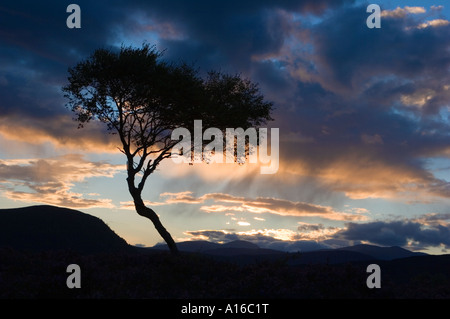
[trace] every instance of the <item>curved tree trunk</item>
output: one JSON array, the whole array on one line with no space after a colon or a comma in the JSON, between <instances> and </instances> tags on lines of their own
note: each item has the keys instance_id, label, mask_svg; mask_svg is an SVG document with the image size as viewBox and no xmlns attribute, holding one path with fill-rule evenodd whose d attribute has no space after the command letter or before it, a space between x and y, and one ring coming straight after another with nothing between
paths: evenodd
<instances>
[{"instance_id":1,"label":"curved tree trunk","mask_svg":"<svg viewBox=\"0 0 450 319\"><path fill-rule=\"evenodd\" d=\"M153 223L156 229L163 239L164 239L168 246L172 254L178 254L178 249L172 237L162 224L158 216L152 209L145 206L141 199L140 203L135 201L135 205L137 213L142 216L149 218Z\"/></svg>"},{"instance_id":2,"label":"curved tree trunk","mask_svg":"<svg viewBox=\"0 0 450 319\"><path fill-rule=\"evenodd\" d=\"M177 255L178 253L178 249L175 242L170 234L161 223L159 218L155 211L148 207L146 207L139 193L136 189L130 189L130 192L133 198L136 210L138 214L151 220L155 227L158 232L167 244L172 254Z\"/></svg>"}]
</instances>

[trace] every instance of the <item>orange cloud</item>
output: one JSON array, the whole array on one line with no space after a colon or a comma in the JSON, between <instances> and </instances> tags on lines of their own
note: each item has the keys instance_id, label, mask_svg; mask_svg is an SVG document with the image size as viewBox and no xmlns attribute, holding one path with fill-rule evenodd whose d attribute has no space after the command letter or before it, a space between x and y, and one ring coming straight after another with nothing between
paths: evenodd
<instances>
[{"instance_id":1,"label":"orange cloud","mask_svg":"<svg viewBox=\"0 0 450 319\"><path fill-rule=\"evenodd\" d=\"M113 207L111 199L102 199L96 194L85 195L80 193L76 193L72 189L75 183L84 181L89 178L98 177L113 177L118 171L123 169L123 165L114 165L104 162L91 162L83 158L83 156L78 154L71 154L62 156L44 159L22 159L0 160L0 178L1 184L0 189L5 197L14 200L47 204L75 208L108 207Z\"/></svg>"},{"instance_id":2,"label":"orange cloud","mask_svg":"<svg viewBox=\"0 0 450 319\"><path fill-rule=\"evenodd\" d=\"M181 238L178 240L204 240L216 242L223 242L237 239L261 243L266 242L280 241L285 242L306 241L317 242L332 239L335 234L342 230L342 228L334 227L324 227L323 225L309 224L304 223L304 226L308 225L316 229L308 231L299 228L297 231L290 229L281 228L275 229L271 228L257 229L253 229L244 231L224 230L205 230L187 231L183 233L189 236L186 238Z\"/></svg>"},{"instance_id":3,"label":"orange cloud","mask_svg":"<svg viewBox=\"0 0 450 319\"><path fill-rule=\"evenodd\" d=\"M56 116L51 119L45 118L20 117L16 116L9 116L0 118L0 135L5 139L15 142L19 142L34 145L41 145L45 143L50 143L57 148L66 150L70 152L81 149L88 152L105 153L112 153L118 152L117 147L119 143L116 135L107 134L104 124L94 122L82 129L77 129L77 123L72 120L70 116Z\"/></svg>"},{"instance_id":4,"label":"orange cloud","mask_svg":"<svg viewBox=\"0 0 450 319\"><path fill-rule=\"evenodd\" d=\"M135 210L135 206L133 201L122 201L121 200L119 209L133 210L133 211ZM144 200L144 204L150 207L155 206L167 205L163 202L155 202L147 200Z\"/></svg>"},{"instance_id":5,"label":"orange cloud","mask_svg":"<svg viewBox=\"0 0 450 319\"><path fill-rule=\"evenodd\" d=\"M310 179L325 191L342 193L351 199L377 198L398 200L407 202L414 201L421 201L426 202L436 198L450 198L450 186L448 182L434 177L432 173L419 165L413 164L403 157L392 158L388 155L389 141L385 141L380 134L361 134L360 139L360 144L354 146L346 145L327 147L321 146L319 142L311 141L305 144L294 140L284 140L280 146L280 163L278 172L268 178L259 174L258 164L251 164L247 163L243 165L229 164L176 164L168 160L162 163L160 173L167 178L189 178L193 176L199 177L208 182L220 181L224 183L237 180L246 181L257 181L264 185L281 182L288 187L297 185L306 178ZM449 155L450 149L438 149L436 154L424 154L425 157ZM184 200L190 203L193 199L184 193Z\"/></svg>"},{"instance_id":6,"label":"orange cloud","mask_svg":"<svg viewBox=\"0 0 450 319\"><path fill-rule=\"evenodd\" d=\"M285 162L288 158L281 162L279 177L284 177L286 182L290 181L294 182L301 177L307 177L312 178L324 188L336 192L341 192L352 199L378 198L398 200L407 202L416 201L427 202L436 198L450 198L450 186L449 182L437 178L431 173L419 166L412 165L401 160L385 160L370 147L384 147L376 143L366 148L351 148L344 154L333 154L328 158L320 158L321 151L311 157L302 155L290 160L288 166Z\"/></svg>"},{"instance_id":7,"label":"orange cloud","mask_svg":"<svg viewBox=\"0 0 450 319\"><path fill-rule=\"evenodd\" d=\"M396 9L392 10L382 10L381 15L381 17L399 18L403 18L408 14L419 14L426 13L426 9L424 7L420 7L416 6L416 7L405 6L404 8L398 7Z\"/></svg>"},{"instance_id":8,"label":"orange cloud","mask_svg":"<svg viewBox=\"0 0 450 319\"><path fill-rule=\"evenodd\" d=\"M267 213L285 216L315 216L327 219L336 220L344 220L349 221L364 220L368 218L359 211L355 214L354 212L340 212L334 211L331 207L312 204L304 202L294 201L269 197L246 198L222 193L210 193L197 197L193 196L191 191L176 193L163 193L159 196L166 198L164 203L171 204L181 203L190 204L202 204L209 200L214 202L214 204L201 206L200 210L211 213L237 211L238 212L248 212L258 214Z\"/></svg>"},{"instance_id":9,"label":"orange cloud","mask_svg":"<svg viewBox=\"0 0 450 319\"><path fill-rule=\"evenodd\" d=\"M300 135L281 136L281 152L279 171L270 177L270 181L282 181L287 185L295 185L303 177L311 178L325 189L343 193L351 199L378 198L423 201L428 201L434 197L450 197L449 182L437 179L424 169L404 163L385 160L373 148L385 147L385 142L380 134L361 134L361 148L350 147L337 153L322 147L313 139L308 139ZM76 129L77 124L68 116L57 116L51 122L47 119L9 116L0 119L0 135L9 141L22 143L23 146L50 143L57 148L69 151L78 150L99 153L118 153L116 136L108 134L102 124L94 122L82 129ZM191 165L175 164L170 159L162 162L158 173L167 178L181 178L196 175L207 181L218 181L247 180L260 178L260 165L247 163L243 165L231 164L197 164ZM193 202L188 194L180 195L187 202ZM247 210L257 212L259 208L252 205ZM309 152L296 152L300 147ZM168 199L180 202L180 198ZM267 206L263 211L271 210ZM203 207L205 211L212 208ZM450 149L446 149L447 155Z\"/></svg>"},{"instance_id":10,"label":"orange cloud","mask_svg":"<svg viewBox=\"0 0 450 319\"><path fill-rule=\"evenodd\" d=\"M445 19L433 19L435 20L428 21L417 26L417 28L421 29L429 27L438 27L445 26L450 24L450 21Z\"/></svg>"},{"instance_id":11,"label":"orange cloud","mask_svg":"<svg viewBox=\"0 0 450 319\"><path fill-rule=\"evenodd\" d=\"M337 233L343 229L336 227L326 227L322 224L313 224L298 222L299 226L298 227L298 231L299 231L297 240L307 240L322 241L330 239Z\"/></svg>"}]
</instances>

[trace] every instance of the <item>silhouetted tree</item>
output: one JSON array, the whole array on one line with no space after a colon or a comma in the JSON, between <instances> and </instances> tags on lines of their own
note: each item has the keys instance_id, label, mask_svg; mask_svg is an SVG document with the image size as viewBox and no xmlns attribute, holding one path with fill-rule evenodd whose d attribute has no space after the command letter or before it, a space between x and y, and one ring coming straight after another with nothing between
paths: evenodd
<instances>
[{"instance_id":1,"label":"silhouetted tree","mask_svg":"<svg viewBox=\"0 0 450 319\"><path fill-rule=\"evenodd\" d=\"M180 140L171 140L171 132L177 128L184 127L192 132L194 119L201 119L203 126L219 128L223 133L227 127L245 129L259 126L271 119L270 114L273 104L265 101L256 84L237 75L227 75L216 71L211 72L203 79L199 74L198 70L184 63L176 65L161 60L162 53L145 43L142 48L122 47L120 51L98 49L88 58L69 69L68 84L62 88L69 101L68 105L75 113L80 127L92 120L104 122L111 133L118 134L122 145L119 149L127 158L127 182L137 213L150 219L173 253L178 252L175 242L169 233L161 223L155 211L145 205L141 195L149 175L153 173L162 160L170 157L172 149Z\"/></svg>"}]
</instances>

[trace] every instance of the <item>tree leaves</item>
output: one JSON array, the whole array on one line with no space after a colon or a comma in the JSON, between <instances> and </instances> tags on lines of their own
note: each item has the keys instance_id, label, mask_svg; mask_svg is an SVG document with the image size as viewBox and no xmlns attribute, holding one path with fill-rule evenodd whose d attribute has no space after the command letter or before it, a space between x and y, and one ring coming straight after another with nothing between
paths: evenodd
<instances>
[{"instance_id":1,"label":"tree leaves","mask_svg":"<svg viewBox=\"0 0 450 319\"><path fill-rule=\"evenodd\" d=\"M109 131L114 134L118 134L122 143L121 151L126 155L129 163L128 172L133 179L138 172L143 173L139 188L143 188L146 179L156 168L163 159L170 157L170 149L179 142L171 140L171 131L182 126L192 132L194 127L194 120L201 119L205 128L214 127L224 132L228 128L242 128L257 127L271 120L272 103L266 102L257 85L239 75L230 75L215 71L210 71L205 79L199 76L199 70L186 63L174 64L161 60L162 54L152 46L145 44L140 48L122 47L119 52L102 48L96 50L90 57L69 69L68 83L63 89L70 108L76 115L80 127L92 120L97 120L106 124Z\"/></svg>"}]
</instances>

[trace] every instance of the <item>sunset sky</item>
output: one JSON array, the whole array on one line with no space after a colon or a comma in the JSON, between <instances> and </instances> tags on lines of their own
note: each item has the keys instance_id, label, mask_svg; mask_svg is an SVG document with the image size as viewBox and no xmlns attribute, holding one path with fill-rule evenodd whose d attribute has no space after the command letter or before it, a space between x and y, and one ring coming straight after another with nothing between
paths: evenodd
<instances>
[{"instance_id":1,"label":"sunset sky","mask_svg":"<svg viewBox=\"0 0 450 319\"><path fill-rule=\"evenodd\" d=\"M148 180L143 195L176 241L200 239L221 242L242 239L252 241L264 247L294 251L325 247L340 247L358 243L393 246L431 253L448 253L450 248L450 4L446 1L380 1L374 2L337 0L165 1L26 1L2 1L0 8L0 208L47 204L73 208L99 217L130 244L150 246L162 241L150 221L135 213L126 184L125 156L117 150L118 142L100 123L92 123L79 130L60 88L67 83L68 69L98 48L117 48L122 45L140 47L145 41L164 51L163 59L176 62L183 60L196 65L203 71L218 70L233 74L239 73L257 83L266 98L274 103L273 121L267 125L280 129L279 168L276 174L262 175L258 164L175 164L168 158ZM77 3L81 9L81 29L70 29L66 27L67 5ZM381 6L381 28L368 29L366 8L372 2Z\"/></svg>"}]
</instances>

